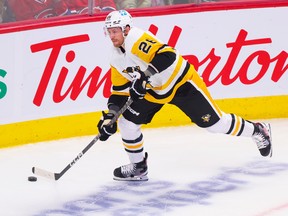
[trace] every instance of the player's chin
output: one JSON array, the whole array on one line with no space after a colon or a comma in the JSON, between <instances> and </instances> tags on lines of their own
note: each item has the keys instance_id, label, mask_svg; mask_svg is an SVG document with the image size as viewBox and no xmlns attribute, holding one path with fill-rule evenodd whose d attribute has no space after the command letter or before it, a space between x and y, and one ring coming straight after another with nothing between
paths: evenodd
<instances>
[{"instance_id":1,"label":"player's chin","mask_svg":"<svg viewBox=\"0 0 288 216\"><path fill-rule=\"evenodd\" d=\"M119 48L121 45L118 43L113 43L114 47Z\"/></svg>"},{"instance_id":2,"label":"player's chin","mask_svg":"<svg viewBox=\"0 0 288 216\"><path fill-rule=\"evenodd\" d=\"M114 43L113 41L113 46L117 48L118 48L122 45L121 44L115 41Z\"/></svg>"}]
</instances>

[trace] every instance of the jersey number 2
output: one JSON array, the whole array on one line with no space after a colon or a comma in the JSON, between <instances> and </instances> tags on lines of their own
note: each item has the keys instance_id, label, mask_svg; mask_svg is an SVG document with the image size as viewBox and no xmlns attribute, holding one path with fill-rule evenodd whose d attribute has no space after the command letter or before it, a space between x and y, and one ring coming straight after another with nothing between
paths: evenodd
<instances>
[{"instance_id":1,"label":"jersey number 2","mask_svg":"<svg viewBox=\"0 0 288 216\"><path fill-rule=\"evenodd\" d=\"M148 54L149 50L151 49L152 45L150 45L147 43L148 42L151 42L149 43L155 44L156 42L149 40L148 39L147 42L145 40L145 43L144 41L140 43L139 48L139 50L143 51L144 53Z\"/></svg>"}]
</instances>

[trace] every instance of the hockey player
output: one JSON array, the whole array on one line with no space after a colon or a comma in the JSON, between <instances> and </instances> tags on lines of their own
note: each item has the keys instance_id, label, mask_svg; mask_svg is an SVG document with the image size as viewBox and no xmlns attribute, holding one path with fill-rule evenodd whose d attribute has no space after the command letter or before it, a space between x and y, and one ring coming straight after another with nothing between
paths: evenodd
<instances>
[{"instance_id":1,"label":"hockey player","mask_svg":"<svg viewBox=\"0 0 288 216\"><path fill-rule=\"evenodd\" d=\"M202 128L206 128L209 132L226 134L234 136L251 137L256 144L262 156L272 156L272 149L270 124L266 123L255 123L246 120L234 114L228 114L221 111L212 98L204 82L192 65L181 56L176 49L169 46L150 33L133 26L131 14L124 10L110 12L105 21L105 26L106 32L114 46L112 52L111 65L112 93L108 100L108 113L103 112L103 115L97 125L100 135L100 140L104 141L117 131L117 123L107 125L116 113L124 104L129 96L133 99L133 102L118 120L118 125L124 146L130 160L130 164L118 167L114 171L114 179L127 181L148 180L147 153L144 154L143 145L144 140L141 130L141 125L149 123L157 112L167 103L175 105L181 110L197 125Z\"/></svg>"}]
</instances>

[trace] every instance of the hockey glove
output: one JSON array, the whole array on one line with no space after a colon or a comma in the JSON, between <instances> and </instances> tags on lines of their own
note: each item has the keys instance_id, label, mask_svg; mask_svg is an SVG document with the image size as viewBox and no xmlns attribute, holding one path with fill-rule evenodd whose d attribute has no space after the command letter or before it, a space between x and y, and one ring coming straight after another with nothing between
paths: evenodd
<instances>
[{"instance_id":1,"label":"hockey glove","mask_svg":"<svg viewBox=\"0 0 288 216\"><path fill-rule=\"evenodd\" d=\"M97 125L100 135L99 139L102 141L106 141L109 137L115 133L116 133L117 129L117 124L116 122L110 125L109 124L111 120L114 116L114 114L112 113L105 113L103 110L102 112L102 116L100 120Z\"/></svg>"},{"instance_id":2,"label":"hockey glove","mask_svg":"<svg viewBox=\"0 0 288 216\"><path fill-rule=\"evenodd\" d=\"M134 80L130 81L132 82L131 86L129 90L130 96L134 101L141 99L143 99L146 93L146 86L148 78L145 75L140 69L137 65L136 67L129 67L124 71Z\"/></svg>"}]
</instances>

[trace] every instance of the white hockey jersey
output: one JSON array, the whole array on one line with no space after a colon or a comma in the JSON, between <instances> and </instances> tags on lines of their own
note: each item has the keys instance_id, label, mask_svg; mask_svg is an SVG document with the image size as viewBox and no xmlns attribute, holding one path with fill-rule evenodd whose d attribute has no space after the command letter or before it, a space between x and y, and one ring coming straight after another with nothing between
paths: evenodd
<instances>
[{"instance_id":1,"label":"white hockey jersey","mask_svg":"<svg viewBox=\"0 0 288 216\"><path fill-rule=\"evenodd\" d=\"M112 55L110 65L111 63L111 78L113 87L112 94L117 95L124 95L128 97L131 78L128 74L123 72L128 67L139 66L142 71L146 70L156 56L166 52L173 52L177 58L170 61L168 68L161 71L157 71L159 72L149 78L149 83L147 86L148 89L144 99L153 102L162 104L170 102L173 98L178 88L186 82L191 79L194 73L197 73L192 65L187 62L178 52L178 51L164 43L149 32L144 31L138 28L134 27L130 29L129 33L125 39L124 49L113 47ZM156 65L152 65L153 68L160 68ZM157 62L157 64L161 64L161 62ZM166 66L167 62L165 62Z\"/></svg>"}]
</instances>

